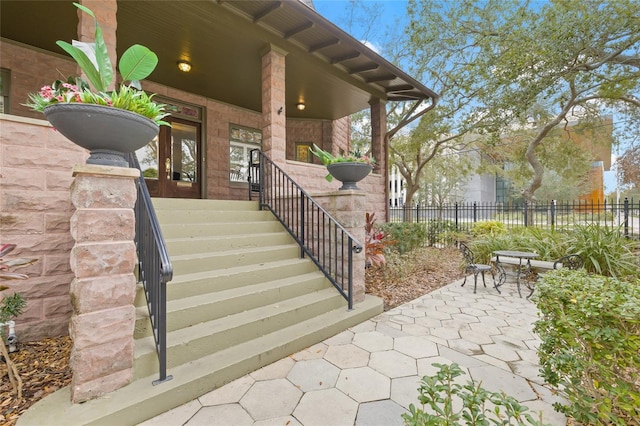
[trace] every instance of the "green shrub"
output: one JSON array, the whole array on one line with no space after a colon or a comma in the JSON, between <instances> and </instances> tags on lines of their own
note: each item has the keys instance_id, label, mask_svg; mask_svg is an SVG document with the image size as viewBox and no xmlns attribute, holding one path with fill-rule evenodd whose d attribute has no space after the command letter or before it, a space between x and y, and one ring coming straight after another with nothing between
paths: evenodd
<instances>
[{"instance_id":1,"label":"green shrub","mask_svg":"<svg viewBox=\"0 0 640 426\"><path fill-rule=\"evenodd\" d=\"M640 281L636 278L634 282L621 281L614 278L590 275L585 271L558 270L549 272L537 285L535 300L541 313L541 319L537 321L534 328L542 340L538 351L542 368L541 374L549 383L563 390L569 405L554 404L556 409L584 424L640 425L640 411L640 300Z\"/></svg>"},{"instance_id":2,"label":"green shrub","mask_svg":"<svg viewBox=\"0 0 640 426\"><path fill-rule=\"evenodd\" d=\"M570 253L567 246L567 234L562 232L547 230L549 229L533 228L527 228L523 231L527 237L527 246L526 251L532 251L538 254L540 260L554 261Z\"/></svg>"},{"instance_id":3,"label":"green shrub","mask_svg":"<svg viewBox=\"0 0 640 426\"><path fill-rule=\"evenodd\" d=\"M455 222L450 220L437 220L433 219L428 221L426 225L427 233L428 245L433 246L436 242L440 242L440 236L445 233L456 232Z\"/></svg>"},{"instance_id":4,"label":"green shrub","mask_svg":"<svg viewBox=\"0 0 640 426\"><path fill-rule=\"evenodd\" d=\"M484 237L474 240L470 247L474 253L476 263L488 263L493 255L493 252L499 250L515 250L530 251L533 244L531 236L527 233L526 229L515 229L507 234L486 234Z\"/></svg>"},{"instance_id":5,"label":"green shrub","mask_svg":"<svg viewBox=\"0 0 640 426\"><path fill-rule=\"evenodd\" d=\"M149 167L142 172L143 177L148 178L158 178L158 169L151 167Z\"/></svg>"},{"instance_id":6,"label":"green shrub","mask_svg":"<svg viewBox=\"0 0 640 426\"><path fill-rule=\"evenodd\" d=\"M471 231L474 237L480 237L486 235L499 235L507 233L507 229L505 224L503 222L494 220L488 220L486 221L481 221L474 223Z\"/></svg>"},{"instance_id":7,"label":"green shrub","mask_svg":"<svg viewBox=\"0 0 640 426\"><path fill-rule=\"evenodd\" d=\"M435 363L431 365L440 369L435 376L424 376L420 385L418 399L423 406L422 409L416 408L414 404L410 404L409 413L402 414L405 425L416 426L438 425L447 426L459 425L461 421L468 425L488 425L492 423L496 425L512 425L512 420L519 425L531 424L538 425L542 423L533 419L527 407L520 405L516 399L503 393L490 392L470 380L464 386L455 382L455 378L465 374L455 362L449 366ZM457 410L458 405L453 399L460 399L463 407ZM493 411L485 406L488 401L493 405ZM425 405L429 407L433 414L424 411Z\"/></svg>"},{"instance_id":8,"label":"green shrub","mask_svg":"<svg viewBox=\"0 0 640 426\"><path fill-rule=\"evenodd\" d=\"M401 254L409 252L419 247L424 246L427 234L427 230L424 223L413 223L404 222L400 223L386 223L381 225L380 228L384 233L390 235L390 239L396 242L394 245L388 248L388 250L395 251Z\"/></svg>"},{"instance_id":9,"label":"green shrub","mask_svg":"<svg viewBox=\"0 0 640 426\"><path fill-rule=\"evenodd\" d=\"M453 246L460 242L467 242L471 240L471 235L463 231L445 231L437 236L436 241L441 244L448 246Z\"/></svg>"},{"instance_id":10,"label":"green shrub","mask_svg":"<svg viewBox=\"0 0 640 426\"><path fill-rule=\"evenodd\" d=\"M539 260L553 261L569 254L579 254L585 261L584 267L587 271L603 275L621 278L637 275L640 270L640 266L637 258L634 253L637 247L637 242L624 238L619 229L605 226L591 225L578 225L573 230L553 231L537 228L520 228L511 230L506 234L496 234L488 233L481 237L474 240L471 246L478 263L488 263L495 250L511 250L532 251L539 254Z\"/></svg>"},{"instance_id":11,"label":"green shrub","mask_svg":"<svg viewBox=\"0 0 640 426\"><path fill-rule=\"evenodd\" d=\"M568 234L567 252L581 255L585 262L584 266L588 271L603 275L620 278L638 273L638 260L633 252L637 247L637 243L624 237L618 227L591 225L578 225Z\"/></svg>"}]
</instances>

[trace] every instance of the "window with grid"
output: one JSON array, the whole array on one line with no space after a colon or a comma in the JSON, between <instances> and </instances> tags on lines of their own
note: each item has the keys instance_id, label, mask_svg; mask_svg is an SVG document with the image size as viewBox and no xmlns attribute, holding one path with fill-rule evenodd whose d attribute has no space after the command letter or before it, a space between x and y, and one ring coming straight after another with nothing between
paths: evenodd
<instances>
[{"instance_id":1,"label":"window with grid","mask_svg":"<svg viewBox=\"0 0 640 426\"><path fill-rule=\"evenodd\" d=\"M9 106L10 81L11 81L10 75L10 71L7 69L0 69L0 113L10 113Z\"/></svg>"},{"instance_id":2,"label":"window with grid","mask_svg":"<svg viewBox=\"0 0 640 426\"><path fill-rule=\"evenodd\" d=\"M230 173L229 178L231 182L247 182L248 176L248 167L250 151L254 149L261 149L262 136L262 132L258 130L235 125L231 125L230 130Z\"/></svg>"}]
</instances>

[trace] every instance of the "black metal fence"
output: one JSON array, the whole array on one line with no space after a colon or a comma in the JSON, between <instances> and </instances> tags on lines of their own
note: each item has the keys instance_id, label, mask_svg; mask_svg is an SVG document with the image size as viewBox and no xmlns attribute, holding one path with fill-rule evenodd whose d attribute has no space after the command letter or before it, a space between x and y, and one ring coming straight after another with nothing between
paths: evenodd
<instances>
[{"instance_id":1,"label":"black metal fence","mask_svg":"<svg viewBox=\"0 0 640 426\"><path fill-rule=\"evenodd\" d=\"M619 203L610 201L596 202L579 201L569 202L560 202L553 200L548 202L522 203L458 203L439 205L419 205L390 208L390 222L430 222L442 232L447 231L469 232L476 223L482 221L500 221L509 229L528 226L549 229L568 229L576 225L597 224L603 226L619 227L623 235L628 238L638 238L640 234L640 203L625 198Z\"/></svg>"},{"instance_id":2,"label":"black metal fence","mask_svg":"<svg viewBox=\"0 0 640 426\"><path fill-rule=\"evenodd\" d=\"M258 193L260 206L271 211L287 229L301 247L301 257L307 256L312 260L347 301L349 310L353 308L353 252L360 253L364 247L341 225L278 166L258 150L251 150L249 170L249 198L251 199L254 193Z\"/></svg>"}]
</instances>

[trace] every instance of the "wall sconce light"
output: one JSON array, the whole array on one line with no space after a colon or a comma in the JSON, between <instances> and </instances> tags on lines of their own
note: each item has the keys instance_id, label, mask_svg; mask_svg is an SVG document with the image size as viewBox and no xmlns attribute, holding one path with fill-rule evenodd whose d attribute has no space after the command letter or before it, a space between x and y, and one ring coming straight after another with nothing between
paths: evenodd
<instances>
[{"instance_id":1,"label":"wall sconce light","mask_svg":"<svg viewBox=\"0 0 640 426\"><path fill-rule=\"evenodd\" d=\"M296 104L296 108L300 111L303 111L306 107L306 105L302 102Z\"/></svg>"},{"instance_id":2,"label":"wall sconce light","mask_svg":"<svg viewBox=\"0 0 640 426\"><path fill-rule=\"evenodd\" d=\"M179 70L186 73L190 71L192 67L191 63L190 63L187 61L183 60L179 60L177 63Z\"/></svg>"}]
</instances>

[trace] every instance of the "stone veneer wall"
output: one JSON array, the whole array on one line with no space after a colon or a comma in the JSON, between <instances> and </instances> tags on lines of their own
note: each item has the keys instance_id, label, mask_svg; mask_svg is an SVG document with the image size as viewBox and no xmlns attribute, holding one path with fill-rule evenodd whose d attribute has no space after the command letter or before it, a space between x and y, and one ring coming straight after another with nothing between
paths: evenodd
<instances>
[{"instance_id":1,"label":"stone veneer wall","mask_svg":"<svg viewBox=\"0 0 640 426\"><path fill-rule=\"evenodd\" d=\"M68 322L71 311L69 288L73 275L70 268L69 257L74 241L71 236L69 222L74 209L71 203L69 190L72 179L72 169L75 164L84 163L88 155L85 150L76 146L54 130L46 121L0 114L0 232L2 243L15 243L18 247L11 253L12 257L33 257L38 260L35 264L19 269L31 277L23 281L6 281L2 283L23 295L28 300L26 311L16 320L18 337L25 341L47 336L64 335L68 333Z\"/></svg>"},{"instance_id":2,"label":"stone veneer wall","mask_svg":"<svg viewBox=\"0 0 640 426\"><path fill-rule=\"evenodd\" d=\"M349 116L332 122L319 120L312 121L298 120L289 120L287 124L287 158L294 158L295 142L314 142L326 150L337 153L341 150L349 151L350 129L350 121ZM341 184L335 180L330 183L325 180L327 172L325 167L318 161L314 159L314 164L309 164L288 160L283 169L311 195L337 190ZM366 212L375 212L378 223L384 222L385 210L387 202L384 189L386 184L384 176L380 174L371 174L357 185L367 194L366 207ZM335 147L331 145L332 137Z\"/></svg>"},{"instance_id":3,"label":"stone veneer wall","mask_svg":"<svg viewBox=\"0 0 640 426\"><path fill-rule=\"evenodd\" d=\"M42 119L42 114L31 110L22 104L26 102L28 94L36 91L45 85L50 85L55 79L61 79L61 75L68 76L77 74L75 62L69 58L58 55L47 53L36 48L28 47L6 39L0 39L0 67L10 70L11 74L10 90L11 90L9 113L13 115Z\"/></svg>"}]
</instances>

